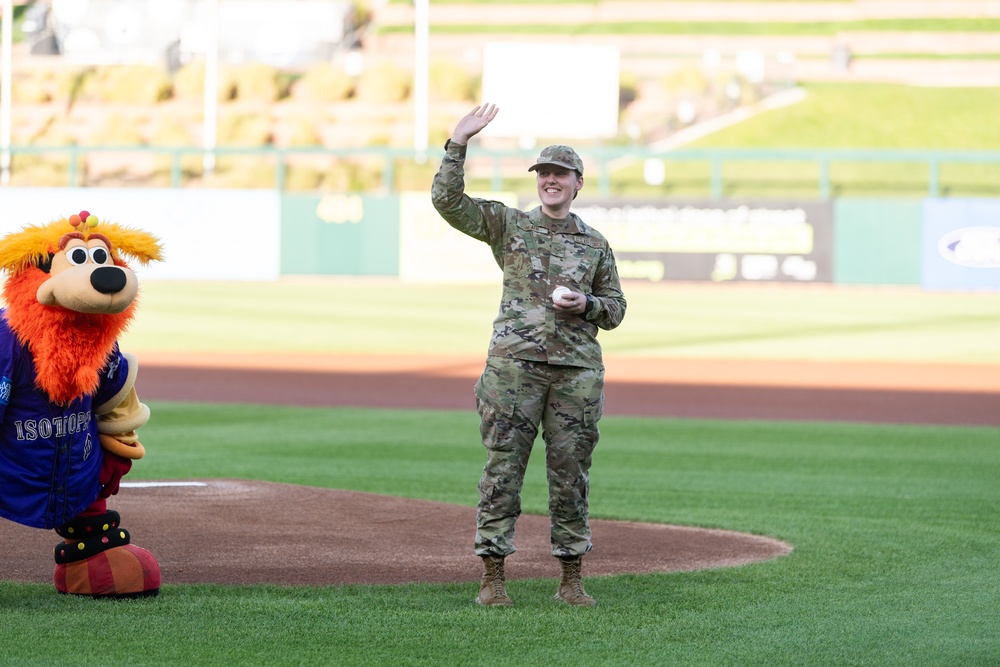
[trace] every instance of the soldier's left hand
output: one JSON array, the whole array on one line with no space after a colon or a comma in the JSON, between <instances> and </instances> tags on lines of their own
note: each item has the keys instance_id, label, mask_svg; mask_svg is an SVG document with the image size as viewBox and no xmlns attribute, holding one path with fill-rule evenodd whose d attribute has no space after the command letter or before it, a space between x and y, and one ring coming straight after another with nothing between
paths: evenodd
<instances>
[{"instance_id":1,"label":"soldier's left hand","mask_svg":"<svg viewBox=\"0 0 1000 667\"><path fill-rule=\"evenodd\" d=\"M570 291L563 294L561 299L553 301L553 305L556 310L570 314L582 314L586 311L587 302L586 295L579 292Z\"/></svg>"}]
</instances>

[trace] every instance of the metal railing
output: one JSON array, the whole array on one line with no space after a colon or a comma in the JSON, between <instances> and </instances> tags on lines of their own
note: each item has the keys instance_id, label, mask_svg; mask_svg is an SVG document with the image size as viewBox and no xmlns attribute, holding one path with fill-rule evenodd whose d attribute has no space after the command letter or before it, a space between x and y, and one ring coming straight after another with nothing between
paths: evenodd
<instances>
[{"instance_id":1,"label":"metal railing","mask_svg":"<svg viewBox=\"0 0 1000 667\"><path fill-rule=\"evenodd\" d=\"M832 197L831 166L838 163L913 164L926 168L926 194L933 197L942 196L941 167L947 164L971 164L1000 166L1000 150L868 149L680 149L657 151L634 147L596 147L578 149L587 164L597 166L598 195L605 196L612 194L612 179L622 170L650 159L661 160L665 163L700 162L709 164L709 192L712 199L721 199L726 191L726 165L742 163L809 163L818 166L816 194L823 199ZM417 164L438 163L443 152L438 150L422 156L407 148L374 147L337 149L320 147L218 147L211 152L215 159L244 156L269 158L274 164L273 187L285 191L289 160L297 156L324 156L336 158L374 157L381 160L381 189L385 192L397 191L397 162L407 161ZM68 158L67 183L69 187L82 187L79 165L82 159L91 154L114 153L130 155L168 156L170 160L170 187L184 187L183 163L185 159L205 157L205 150L197 147L115 146L14 146L10 147L12 159L20 155L57 155ZM493 163L488 180L493 191L503 191L506 183L525 178L525 169L505 170L513 159L527 165L537 154L537 150L488 150L478 146L469 158ZM588 178L592 178L593 166L588 166ZM1000 179L995 186L1000 195Z\"/></svg>"}]
</instances>

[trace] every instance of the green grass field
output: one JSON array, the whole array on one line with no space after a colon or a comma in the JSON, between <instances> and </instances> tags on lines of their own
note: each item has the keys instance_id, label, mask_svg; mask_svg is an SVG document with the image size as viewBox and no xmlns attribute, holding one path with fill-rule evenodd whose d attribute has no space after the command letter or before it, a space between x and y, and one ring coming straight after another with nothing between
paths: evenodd
<instances>
[{"instance_id":1,"label":"green grass field","mask_svg":"<svg viewBox=\"0 0 1000 667\"><path fill-rule=\"evenodd\" d=\"M716 421L607 417L592 476L593 516L730 529L783 539L796 547L788 557L747 566L685 573L588 577L587 588L601 603L595 609L570 609L552 601L556 578L512 582L513 609L482 609L473 604L475 584L298 588L165 585L159 598L126 603L66 598L47 585L0 582L0 644L4 664L257 665L477 665L485 662L544 666L568 661L592 665L819 666L841 665L978 666L1000 663L1000 623L994 610L1000 588L998 494L1000 429L793 422ZM649 285L626 284L630 308L621 329L601 334L609 354L726 358L893 359L927 362L1000 363L1000 297L994 294L931 294L918 291L767 286ZM389 494L473 506L483 457L472 411L410 411L152 403L153 418L141 433L149 455L134 467L130 480L233 477ZM414 286L385 281L333 279L256 284L151 282L144 284L141 311L124 347L137 350L310 350L318 352L483 353L499 290L494 286ZM545 484L538 446L525 483L524 511L545 513Z\"/></svg>"},{"instance_id":2,"label":"green grass field","mask_svg":"<svg viewBox=\"0 0 1000 667\"><path fill-rule=\"evenodd\" d=\"M915 288L871 288L812 285L762 285L629 282L623 287L629 306L623 326L600 335L606 354L656 357L903 361L907 362L1000 363L1000 295L992 292L925 292ZM334 278L326 279L289 279L271 283L144 282L139 314L131 330L123 338L123 348L137 350L259 351L284 350L299 352L485 355L492 321L499 303L499 285L408 285L389 280Z\"/></svg>"}]
</instances>

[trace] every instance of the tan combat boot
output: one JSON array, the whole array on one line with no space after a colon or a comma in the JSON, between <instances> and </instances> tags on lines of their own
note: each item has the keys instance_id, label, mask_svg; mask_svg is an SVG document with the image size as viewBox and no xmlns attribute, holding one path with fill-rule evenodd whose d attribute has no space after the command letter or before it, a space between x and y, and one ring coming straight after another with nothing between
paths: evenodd
<instances>
[{"instance_id":1,"label":"tan combat boot","mask_svg":"<svg viewBox=\"0 0 1000 667\"><path fill-rule=\"evenodd\" d=\"M581 570L582 556L571 558L560 558L561 570L561 578L557 592L554 598L574 606L593 606L597 604L594 598L587 594L583 588Z\"/></svg>"},{"instance_id":2,"label":"tan combat boot","mask_svg":"<svg viewBox=\"0 0 1000 667\"><path fill-rule=\"evenodd\" d=\"M510 606L514 603L507 595L505 591L504 556L482 556L484 571L480 589L476 602L485 606Z\"/></svg>"}]
</instances>

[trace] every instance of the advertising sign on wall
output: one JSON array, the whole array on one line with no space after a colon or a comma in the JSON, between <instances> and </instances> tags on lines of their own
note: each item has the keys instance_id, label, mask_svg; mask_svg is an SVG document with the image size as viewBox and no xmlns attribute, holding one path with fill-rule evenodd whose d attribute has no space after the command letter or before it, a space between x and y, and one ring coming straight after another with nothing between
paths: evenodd
<instances>
[{"instance_id":1,"label":"advertising sign on wall","mask_svg":"<svg viewBox=\"0 0 1000 667\"><path fill-rule=\"evenodd\" d=\"M928 289L1000 289L1000 201L984 199L929 199L924 202L923 250L923 286Z\"/></svg>"},{"instance_id":2,"label":"advertising sign on wall","mask_svg":"<svg viewBox=\"0 0 1000 667\"><path fill-rule=\"evenodd\" d=\"M583 220L603 233L614 250L622 279L666 280L784 282L831 282L833 259L832 206L829 202L756 202L752 201L641 203L612 201L588 201L577 204L573 209Z\"/></svg>"}]
</instances>

